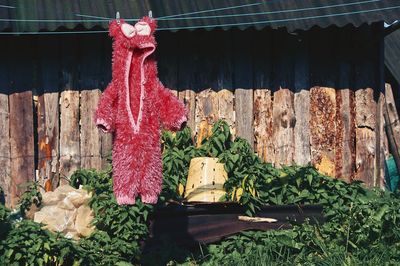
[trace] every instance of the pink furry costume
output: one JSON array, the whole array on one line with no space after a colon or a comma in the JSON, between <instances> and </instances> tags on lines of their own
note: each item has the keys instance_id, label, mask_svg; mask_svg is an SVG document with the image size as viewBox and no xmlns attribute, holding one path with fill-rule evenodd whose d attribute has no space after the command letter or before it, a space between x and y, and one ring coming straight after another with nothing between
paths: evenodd
<instances>
[{"instance_id":1,"label":"pink furry costume","mask_svg":"<svg viewBox=\"0 0 400 266\"><path fill-rule=\"evenodd\" d=\"M95 116L96 125L104 131L114 133L113 152L113 189L118 204L135 204L135 197L139 194L143 202L153 204L157 202L162 184L162 166L160 140L160 126L166 129L175 131L180 129L182 125L187 119L187 112L183 103L176 98L158 79L156 62L153 55L157 43L153 35L156 27L156 22L148 17L145 17L133 26L121 20L118 24L116 20L110 23L109 33L113 40L113 53L112 80L101 97Z\"/></svg>"}]
</instances>

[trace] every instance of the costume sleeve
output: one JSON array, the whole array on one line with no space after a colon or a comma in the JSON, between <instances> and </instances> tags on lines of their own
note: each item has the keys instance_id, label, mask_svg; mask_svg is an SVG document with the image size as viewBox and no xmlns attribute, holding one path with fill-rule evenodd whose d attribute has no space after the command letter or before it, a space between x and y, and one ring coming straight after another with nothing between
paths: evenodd
<instances>
[{"instance_id":1,"label":"costume sleeve","mask_svg":"<svg viewBox=\"0 0 400 266\"><path fill-rule=\"evenodd\" d=\"M117 98L117 90L113 83L111 82L103 93L100 99L95 115L94 119L96 126L106 133L114 131L114 119L116 110Z\"/></svg>"},{"instance_id":2,"label":"costume sleeve","mask_svg":"<svg viewBox=\"0 0 400 266\"><path fill-rule=\"evenodd\" d=\"M157 79L158 103L159 113L159 117L163 128L168 129L166 130L176 131L180 129L183 123L187 121L187 116L188 112L183 102L178 99L169 89L164 87L162 83Z\"/></svg>"}]
</instances>

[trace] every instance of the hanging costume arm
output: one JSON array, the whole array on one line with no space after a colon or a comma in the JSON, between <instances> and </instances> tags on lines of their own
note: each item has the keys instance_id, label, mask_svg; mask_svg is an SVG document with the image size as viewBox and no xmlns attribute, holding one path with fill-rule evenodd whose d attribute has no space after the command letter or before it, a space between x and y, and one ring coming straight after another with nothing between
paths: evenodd
<instances>
[{"instance_id":1,"label":"hanging costume arm","mask_svg":"<svg viewBox=\"0 0 400 266\"><path fill-rule=\"evenodd\" d=\"M97 127L100 128L104 132L108 133L114 131L114 121L116 109L117 99L117 90L113 83L111 82L106 89L102 95L96 111L94 119Z\"/></svg>"}]
</instances>

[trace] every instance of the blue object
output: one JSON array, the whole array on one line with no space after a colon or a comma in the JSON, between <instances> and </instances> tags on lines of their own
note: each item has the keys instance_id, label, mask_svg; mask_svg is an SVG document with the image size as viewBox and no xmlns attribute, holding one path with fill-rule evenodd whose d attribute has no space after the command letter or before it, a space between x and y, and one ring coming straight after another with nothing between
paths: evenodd
<instances>
[{"instance_id":1,"label":"blue object","mask_svg":"<svg viewBox=\"0 0 400 266\"><path fill-rule=\"evenodd\" d=\"M386 185L387 189L393 192L397 190L399 186L399 179L400 181L399 173L398 173L395 161L392 155L390 155L390 156L385 162L386 166L385 173L386 171L385 176Z\"/></svg>"}]
</instances>

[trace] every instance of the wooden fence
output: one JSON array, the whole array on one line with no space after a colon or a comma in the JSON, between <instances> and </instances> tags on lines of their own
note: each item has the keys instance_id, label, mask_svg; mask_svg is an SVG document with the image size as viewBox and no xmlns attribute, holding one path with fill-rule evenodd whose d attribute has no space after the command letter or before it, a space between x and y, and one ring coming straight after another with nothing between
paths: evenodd
<instances>
[{"instance_id":1,"label":"wooden fence","mask_svg":"<svg viewBox=\"0 0 400 266\"><path fill-rule=\"evenodd\" d=\"M243 137L250 141L261 158L278 166L284 164L315 165L321 172L349 181L355 179L364 181L369 186L382 185L383 180L374 180L374 169L378 164L384 174L383 162L375 162L376 120L384 118L375 115L376 103L373 98L373 91L369 88L355 91L320 87L314 87L309 90L302 90L296 93L284 88L273 92L267 89L245 90L241 89L216 91L209 89L196 93L190 90L176 92L177 96L184 101L190 110L188 125L197 133L201 121L207 121L211 124L219 119L225 119L229 124L234 135ZM28 91L9 95L0 95L0 120L2 125L0 133L2 141L0 146L1 186L6 192L8 202L14 205L22 190L18 186L28 181L37 180L43 184L49 178L53 178L55 183L60 179L61 184L75 170L81 168L90 168L101 169L110 153L112 142L110 134L105 134L98 130L92 120L93 114L101 94L101 90L89 90L75 91L70 90L59 93L46 93L37 97L32 97L32 92ZM388 155L387 140L382 126L380 135L384 157ZM387 86L387 97L393 101L393 97L389 86Z\"/></svg>"},{"instance_id":2,"label":"wooden fence","mask_svg":"<svg viewBox=\"0 0 400 266\"><path fill-rule=\"evenodd\" d=\"M230 125L234 135L247 138L261 158L278 166L282 164L313 164L322 172L349 181L356 179L363 180L368 186L383 185L384 159L387 155L387 142L378 105L383 105L379 92L381 58L379 54L379 42L368 42L376 32L374 25L358 29L351 27L342 28L314 29L298 36L287 34L284 30L244 31L204 31L172 33L160 33L158 51L160 79L170 88L177 88L176 95L184 101L190 111L188 125L197 133L200 122L205 120L211 123L219 119L225 119ZM77 168L102 168L111 148L111 135L99 133L92 120L93 113L101 95L101 91L110 79L110 67L111 41L105 36L84 36L62 37L52 36L48 37L14 37L1 42L0 68L0 186L5 190L7 204L15 205L26 181L38 180L42 184L49 178L62 182Z\"/></svg>"}]
</instances>

